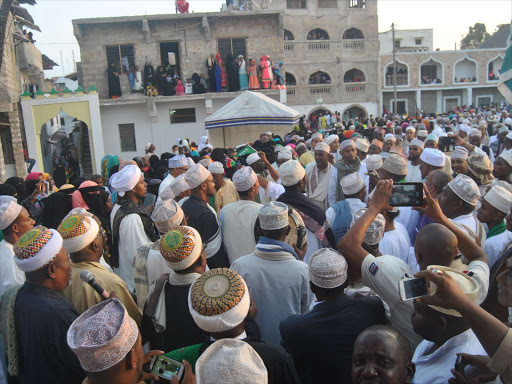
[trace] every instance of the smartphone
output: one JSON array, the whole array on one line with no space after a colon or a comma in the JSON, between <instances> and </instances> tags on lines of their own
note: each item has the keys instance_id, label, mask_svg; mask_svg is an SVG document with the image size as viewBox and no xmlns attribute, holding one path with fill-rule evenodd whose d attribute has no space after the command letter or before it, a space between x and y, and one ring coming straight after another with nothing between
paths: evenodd
<instances>
[{"instance_id":1,"label":"smartphone","mask_svg":"<svg viewBox=\"0 0 512 384\"><path fill-rule=\"evenodd\" d=\"M184 372L184 365L179 362L161 355L155 355L152 359L150 366L150 372L158 376L170 381L173 377L177 376L180 381Z\"/></svg>"},{"instance_id":2,"label":"smartphone","mask_svg":"<svg viewBox=\"0 0 512 384\"><path fill-rule=\"evenodd\" d=\"M454 367L456 371L458 371L460 374L464 376L465 372L465 367L463 364L463 357L462 353L461 353L457 355L457 357L456 362Z\"/></svg>"},{"instance_id":3,"label":"smartphone","mask_svg":"<svg viewBox=\"0 0 512 384\"><path fill-rule=\"evenodd\" d=\"M393 207L416 207L423 206L423 185L420 181L420 183L399 183L393 185L392 193L389 204Z\"/></svg>"},{"instance_id":4,"label":"smartphone","mask_svg":"<svg viewBox=\"0 0 512 384\"><path fill-rule=\"evenodd\" d=\"M407 278L399 281L399 290L402 301L406 301L414 299L420 297L426 296L430 294L429 289L429 282L424 278Z\"/></svg>"},{"instance_id":5,"label":"smartphone","mask_svg":"<svg viewBox=\"0 0 512 384\"><path fill-rule=\"evenodd\" d=\"M448 137L440 137L438 146L440 151L447 152L452 152L455 148L455 137L451 136L446 136Z\"/></svg>"}]
</instances>

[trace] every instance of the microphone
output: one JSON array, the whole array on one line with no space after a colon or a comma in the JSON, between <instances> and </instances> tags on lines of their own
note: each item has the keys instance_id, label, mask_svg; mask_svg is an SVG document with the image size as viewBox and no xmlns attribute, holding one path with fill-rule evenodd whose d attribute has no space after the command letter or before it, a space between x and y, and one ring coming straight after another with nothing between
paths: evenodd
<instances>
[{"instance_id":1,"label":"microphone","mask_svg":"<svg viewBox=\"0 0 512 384\"><path fill-rule=\"evenodd\" d=\"M97 283L92 274L87 270L82 270L80 273L80 279L85 282L89 284L97 293L105 299L109 299L109 294L105 291L101 285Z\"/></svg>"}]
</instances>

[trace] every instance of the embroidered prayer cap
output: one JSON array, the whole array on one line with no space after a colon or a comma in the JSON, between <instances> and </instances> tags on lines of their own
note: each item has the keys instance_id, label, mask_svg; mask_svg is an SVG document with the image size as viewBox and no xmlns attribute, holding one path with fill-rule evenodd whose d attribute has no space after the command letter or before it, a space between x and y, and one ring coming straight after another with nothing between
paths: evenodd
<instances>
[{"instance_id":1,"label":"embroidered prayer cap","mask_svg":"<svg viewBox=\"0 0 512 384\"><path fill-rule=\"evenodd\" d=\"M389 153L389 156L384 160L382 168L395 175L407 175L408 167L407 161L400 155L395 153Z\"/></svg>"},{"instance_id":2,"label":"embroidered prayer cap","mask_svg":"<svg viewBox=\"0 0 512 384\"><path fill-rule=\"evenodd\" d=\"M287 160L292 160L293 156L291 151L287 150L283 150L279 152L277 158L279 160L284 160L289 161ZM318 147L318 144L317 145Z\"/></svg>"},{"instance_id":3,"label":"embroidered prayer cap","mask_svg":"<svg viewBox=\"0 0 512 384\"><path fill-rule=\"evenodd\" d=\"M501 158L506 161L509 166L512 166L512 150L506 150L508 151L504 151L497 157Z\"/></svg>"},{"instance_id":4,"label":"embroidered prayer cap","mask_svg":"<svg viewBox=\"0 0 512 384\"><path fill-rule=\"evenodd\" d=\"M469 156L468 150L464 147L460 146L456 146L454 151L452 153L451 158L454 159L458 159L467 160Z\"/></svg>"},{"instance_id":5,"label":"embroidered prayer cap","mask_svg":"<svg viewBox=\"0 0 512 384\"><path fill-rule=\"evenodd\" d=\"M470 136L482 137L482 133L477 129L472 129L469 135Z\"/></svg>"},{"instance_id":6,"label":"embroidered prayer cap","mask_svg":"<svg viewBox=\"0 0 512 384\"><path fill-rule=\"evenodd\" d=\"M425 139L428 135L428 131L425 129L419 129L418 131L418 135L416 136L421 137L425 137Z\"/></svg>"},{"instance_id":7,"label":"embroidered prayer cap","mask_svg":"<svg viewBox=\"0 0 512 384\"><path fill-rule=\"evenodd\" d=\"M343 255L333 249L327 248L322 248L311 255L309 262L309 278L312 283L320 288L331 289L341 286L346 282L348 274L347 275L348 265Z\"/></svg>"},{"instance_id":8,"label":"embroidered prayer cap","mask_svg":"<svg viewBox=\"0 0 512 384\"><path fill-rule=\"evenodd\" d=\"M123 360L136 343L139 333L136 322L132 319L119 299L113 298L101 302L91 307L77 318L70 326L67 333L67 344L77 357L82 368L87 372L101 372L107 370Z\"/></svg>"},{"instance_id":9,"label":"embroidered prayer cap","mask_svg":"<svg viewBox=\"0 0 512 384\"><path fill-rule=\"evenodd\" d=\"M283 203L273 201L261 208L258 214L261 229L268 230L276 230L287 227L289 225L288 214L288 206Z\"/></svg>"},{"instance_id":10,"label":"embroidered prayer cap","mask_svg":"<svg viewBox=\"0 0 512 384\"><path fill-rule=\"evenodd\" d=\"M254 186L257 180L257 176L250 166L245 166L236 171L233 176L232 179L236 189L239 192L243 192L247 191Z\"/></svg>"},{"instance_id":11,"label":"embroidered prayer cap","mask_svg":"<svg viewBox=\"0 0 512 384\"><path fill-rule=\"evenodd\" d=\"M205 167L199 164L195 164L195 165L189 168L185 174L185 180L189 186L190 190L196 188L210 176L211 174Z\"/></svg>"},{"instance_id":12,"label":"embroidered prayer cap","mask_svg":"<svg viewBox=\"0 0 512 384\"><path fill-rule=\"evenodd\" d=\"M204 168L208 170L209 169L209 165L212 163L210 158L206 158L201 160L197 163L203 166Z\"/></svg>"},{"instance_id":13,"label":"embroidered prayer cap","mask_svg":"<svg viewBox=\"0 0 512 384\"><path fill-rule=\"evenodd\" d=\"M487 155L483 155L477 154L469 157L467 163L468 169L473 175L477 177L482 185L486 185L490 183L495 178L492 174L493 170L493 165Z\"/></svg>"},{"instance_id":14,"label":"embroidered prayer cap","mask_svg":"<svg viewBox=\"0 0 512 384\"><path fill-rule=\"evenodd\" d=\"M512 206L512 193L506 189L500 186L494 186L482 197L490 204L495 208L504 213L508 214Z\"/></svg>"},{"instance_id":15,"label":"embroidered prayer cap","mask_svg":"<svg viewBox=\"0 0 512 384\"><path fill-rule=\"evenodd\" d=\"M396 142L396 139L394 135L390 133L384 136L384 142L391 141Z\"/></svg>"},{"instance_id":16,"label":"embroidered prayer cap","mask_svg":"<svg viewBox=\"0 0 512 384\"><path fill-rule=\"evenodd\" d=\"M349 139L348 139L341 142L339 150L340 153L345 149L348 147L355 147L355 144L353 140Z\"/></svg>"},{"instance_id":17,"label":"embroidered prayer cap","mask_svg":"<svg viewBox=\"0 0 512 384\"><path fill-rule=\"evenodd\" d=\"M170 187L170 185L169 185L165 187L159 194L160 199L163 201L176 198L174 193Z\"/></svg>"},{"instance_id":18,"label":"embroidered prayer cap","mask_svg":"<svg viewBox=\"0 0 512 384\"><path fill-rule=\"evenodd\" d=\"M267 369L260 355L255 351L251 345L242 340L226 338L214 342L202 353L195 366L196 383L201 384L216 384L220 383L231 384L268 384L268 374Z\"/></svg>"},{"instance_id":19,"label":"embroidered prayer cap","mask_svg":"<svg viewBox=\"0 0 512 384\"><path fill-rule=\"evenodd\" d=\"M369 148L370 144L366 139L358 138L355 143L356 149L357 149L362 152L367 153Z\"/></svg>"},{"instance_id":20,"label":"embroidered prayer cap","mask_svg":"<svg viewBox=\"0 0 512 384\"><path fill-rule=\"evenodd\" d=\"M328 136L324 139L324 142L329 145L334 142L337 141L339 141L339 139L338 135L333 134Z\"/></svg>"},{"instance_id":21,"label":"embroidered prayer cap","mask_svg":"<svg viewBox=\"0 0 512 384\"><path fill-rule=\"evenodd\" d=\"M242 277L235 271L228 268L220 268L207 271L198 278L190 288L188 298L188 303L190 312L196 324L203 330L207 332L222 332L230 330L239 325L246 317L248 313L250 305L250 297L248 288Z\"/></svg>"},{"instance_id":22,"label":"embroidered prayer cap","mask_svg":"<svg viewBox=\"0 0 512 384\"><path fill-rule=\"evenodd\" d=\"M370 171L375 171L381 168L382 168L383 162L382 156L378 154L373 154L375 155L371 155L366 158L366 162L367 170Z\"/></svg>"},{"instance_id":23,"label":"embroidered prayer cap","mask_svg":"<svg viewBox=\"0 0 512 384\"><path fill-rule=\"evenodd\" d=\"M415 138L410 142L409 146L415 146L423 150L424 148L424 143L420 140Z\"/></svg>"},{"instance_id":24,"label":"embroidered prayer cap","mask_svg":"<svg viewBox=\"0 0 512 384\"><path fill-rule=\"evenodd\" d=\"M251 153L246 159L247 164L250 165L254 164L255 163L260 160L260 157L258 153Z\"/></svg>"},{"instance_id":25,"label":"embroidered prayer cap","mask_svg":"<svg viewBox=\"0 0 512 384\"><path fill-rule=\"evenodd\" d=\"M74 215L65 217L57 229L63 240L63 247L70 253L74 253L78 252L86 247L94 241L98 235L99 231L99 226L95 220L84 215Z\"/></svg>"},{"instance_id":26,"label":"embroidered prayer cap","mask_svg":"<svg viewBox=\"0 0 512 384\"><path fill-rule=\"evenodd\" d=\"M373 139L371 143L371 145L374 145L380 148L381 150L383 147L383 142L377 139Z\"/></svg>"},{"instance_id":27,"label":"embroidered prayer cap","mask_svg":"<svg viewBox=\"0 0 512 384\"><path fill-rule=\"evenodd\" d=\"M358 172L354 172L342 178L340 182L341 188L342 186L342 191L344 195L353 195L365 188L365 184L364 180Z\"/></svg>"},{"instance_id":28,"label":"embroidered prayer cap","mask_svg":"<svg viewBox=\"0 0 512 384\"><path fill-rule=\"evenodd\" d=\"M75 216L77 215L81 216L85 216L89 218L93 218L91 217L95 216L84 208L80 207L76 207L78 208L73 208L65 217L64 219L71 216Z\"/></svg>"},{"instance_id":29,"label":"embroidered prayer cap","mask_svg":"<svg viewBox=\"0 0 512 384\"><path fill-rule=\"evenodd\" d=\"M184 213L182 209L176 201L172 199L168 199L161 202L157 204L151 216L151 218L160 233L165 233L170 230L176 228L182 224L184 217Z\"/></svg>"},{"instance_id":30,"label":"embroidered prayer cap","mask_svg":"<svg viewBox=\"0 0 512 384\"><path fill-rule=\"evenodd\" d=\"M306 173L303 166L296 160L289 160L280 166L278 171L280 176L282 185L285 186L292 186L297 184L305 177Z\"/></svg>"},{"instance_id":31,"label":"embroidered prayer cap","mask_svg":"<svg viewBox=\"0 0 512 384\"><path fill-rule=\"evenodd\" d=\"M168 160L168 168L172 169L176 168L187 167L189 166L186 156L182 154L180 154L173 157Z\"/></svg>"},{"instance_id":32,"label":"embroidered prayer cap","mask_svg":"<svg viewBox=\"0 0 512 384\"><path fill-rule=\"evenodd\" d=\"M173 180L169 186L172 191L173 192L175 197L191 188L189 186L185 179L185 174L181 174Z\"/></svg>"},{"instance_id":33,"label":"embroidered prayer cap","mask_svg":"<svg viewBox=\"0 0 512 384\"><path fill-rule=\"evenodd\" d=\"M443 273L447 274L454 279L459 287L463 292L466 297L475 304L479 305L481 304L480 300L484 301L480 296L480 289L478 283L471 277L467 274L461 271L448 267L436 265L431 265L426 268L429 270L436 269ZM428 305L433 309L444 314L456 317L463 317L458 311L452 309L448 309L432 305ZM432 289L435 289L436 285L431 282Z\"/></svg>"},{"instance_id":34,"label":"embroidered prayer cap","mask_svg":"<svg viewBox=\"0 0 512 384\"><path fill-rule=\"evenodd\" d=\"M302 141L301 143L297 144L296 149L297 150L301 148L305 148L307 149L306 143L305 145ZM248 164L250 165L249 162Z\"/></svg>"},{"instance_id":35,"label":"embroidered prayer cap","mask_svg":"<svg viewBox=\"0 0 512 384\"><path fill-rule=\"evenodd\" d=\"M124 196L125 192L130 191L135 187L140 180L142 174L140 168L135 165L128 165L113 175L111 183L113 189L117 192L120 197Z\"/></svg>"},{"instance_id":36,"label":"embroidered prayer cap","mask_svg":"<svg viewBox=\"0 0 512 384\"><path fill-rule=\"evenodd\" d=\"M194 165L195 165L195 164L194 160L190 157L186 157L186 161L189 169L191 167Z\"/></svg>"},{"instance_id":37,"label":"embroidered prayer cap","mask_svg":"<svg viewBox=\"0 0 512 384\"><path fill-rule=\"evenodd\" d=\"M452 191L461 199L467 203L471 205L476 205L477 200L480 196L479 188L473 179L466 175L460 174L447 184Z\"/></svg>"},{"instance_id":38,"label":"embroidered prayer cap","mask_svg":"<svg viewBox=\"0 0 512 384\"><path fill-rule=\"evenodd\" d=\"M412 132L416 132L416 129L412 126L408 126L405 130L405 132L412 131Z\"/></svg>"},{"instance_id":39,"label":"embroidered prayer cap","mask_svg":"<svg viewBox=\"0 0 512 384\"><path fill-rule=\"evenodd\" d=\"M314 150L317 151L322 151L327 153L328 155L330 152L330 148L328 144L323 142L319 142L321 143L317 143Z\"/></svg>"},{"instance_id":40,"label":"embroidered prayer cap","mask_svg":"<svg viewBox=\"0 0 512 384\"><path fill-rule=\"evenodd\" d=\"M317 132L315 133L311 136L312 141L313 140L318 139L320 140L323 140L323 135L321 133Z\"/></svg>"},{"instance_id":41,"label":"embroidered prayer cap","mask_svg":"<svg viewBox=\"0 0 512 384\"><path fill-rule=\"evenodd\" d=\"M19 215L22 209L22 206L18 204L16 198L11 196L3 195L0 198L0 230L3 230L10 226L16 219Z\"/></svg>"},{"instance_id":42,"label":"embroidered prayer cap","mask_svg":"<svg viewBox=\"0 0 512 384\"><path fill-rule=\"evenodd\" d=\"M427 136L425 141L435 141L433 142L438 143L439 139L440 138L436 135L432 133Z\"/></svg>"},{"instance_id":43,"label":"embroidered prayer cap","mask_svg":"<svg viewBox=\"0 0 512 384\"><path fill-rule=\"evenodd\" d=\"M173 270L178 271L183 270L191 266L201 255L203 248L202 240L196 229L186 226L179 226L176 228L170 230L162 236L158 242L159 250L162 256L166 262Z\"/></svg>"},{"instance_id":44,"label":"embroidered prayer cap","mask_svg":"<svg viewBox=\"0 0 512 384\"><path fill-rule=\"evenodd\" d=\"M24 272L32 272L41 268L53 260L63 247L63 240L61 236L56 230L47 228L43 226L37 226L27 232L18 240L14 246L15 260L17 267Z\"/></svg>"},{"instance_id":45,"label":"embroidered prayer cap","mask_svg":"<svg viewBox=\"0 0 512 384\"><path fill-rule=\"evenodd\" d=\"M379 244L382 239L384 235L385 220L382 214L378 214L374 220L373 220L365 234L363 242L368 245L375 245ZM352 221L351 226L365 214L368 208L363 208L355 212Z\"/></svg>"},{"instance_id":46,"label":"embroidered prayer cap","mask_svg":"<svg viewBox=\"0 0 512 384\"><path fill-rule=\"evenodd\" d=\"M213 162L208 166L208 170L213 174L224 174L224 168L221 162Z\"/></svg>"},{"instance_id":47,"label":"embroidered prayer cap","mask_svg":"<svg viewBox=\"0 0 512 384\"><path fill-rule=\"evenodd\" d=\"M509 128L507 126L503 126L498 129L498 133L500 134L504 132L509 132Z\"/></svg>"},{"instance_id":48,"label":"embroidered prayer cap","mask_svg":"<svg viewBox=\"0 0 512 384\"><path fill-rule=\"evenodd\" d=\"M420 157L420 161L421 160L427 164L428 164L435 167L444 167L445 163L445 155L440 150L432 148L427 148L425 149L424 149Z\"/></svg>"}]
</instances>

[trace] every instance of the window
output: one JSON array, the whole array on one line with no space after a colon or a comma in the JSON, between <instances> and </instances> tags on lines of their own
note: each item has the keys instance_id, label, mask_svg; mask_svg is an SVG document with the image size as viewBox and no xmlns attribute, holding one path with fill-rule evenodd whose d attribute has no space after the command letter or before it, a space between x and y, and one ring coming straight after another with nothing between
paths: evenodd
<instances>
[{"instance_id":1,"label":"window","mask_svg":"<svg viewBox=\"0 0 512 384\"><path fill-rule=\"evenodd\" d=\"M51 120L50 118L50 124L52 128L54 125L54 118L52 118Z\"/></svg>"},{"instance_id":2,"label":"window","mask_svg":"<svg viewBox=\"0 0 512 384\"><path fill-rule=\"evenodd\" d=\"M115 46L107 46L106 49L107 60L108 68L113 63L118 70L122 73L128 73L131 66L135 66L134 51L134 45L117 45Z\"/></svg>"},{"instance_id":3,"label":"window","mask_svg":"<svg viewBox=\"0 0 512 384\"><path fill-rule=\"evenodd\" d=\"M247 61L246 48L246 42L245 38L229 38L225 39L218 39L218 51L221 55L226 65L227 54L231 54L235 57L242 55Z\"/></svg>"},{"instance_id":4,"label":"window","mask_svg":"<svg viewBox=\"0 0 512 384\"><path fill-rule=\"evenodd\" d=\"M397 40L399 39L395 40L395 48L400 48L401 44L401 40Z\"/></svg>"},{"instance_id":5,"label":"window","mask_svg":"<svg viewBox=\"0 0 512 384\"><path fill-rule=\"evenodd\" d=\"M349 8L366 8L366 0L349 0Z\"/></svg>"},{"instance_id":6,"label":"window","mask_svg":"<svg viewBox=\"0 0 512 384\"><path fill-rule=\"evenodd\" d=\"M286 41L295 40L293 33L288 30L284 29L284 40Z\"/></svg>"},{"instance_id":7,"label":"window","mask_svg":"<svg viewBox=\"0 0 512 384\"><path fill-rule=\"evenodd\" d=\"M307 34L307 40L329 40L329 36L327 32L326 31L319 28L316 28L312 30Z\"/></svg>"},{"instance_id":8,"label":"window","mask_svg":"<svg viewBox=\"0 0 512 384\"><path fill-rule=\"evenodd\" d=\"M60 125L63 126L65 125L65 121L64 118L61 117L60 120Z\"/></svg>"},{"instance_id":9,"label":"window","mask_svg":"<svg viewBox=\"0 0 512 384\"><path fill-rule=\"evenodd\" d=\"M418 45L422 45L422 38L416 38L415 40L415 44Z\"/></svg>"},{"instance_id":10,"label":"window","mask_svg":"<svg viewBox=\"0 0 512 384\"><path fill-rule=\"evenodd\" d=\"M318 8L337 8L337 0L318 0Z\"/></svg>"},{"instance_id":11,"label":"window","mask_svg":"<svg viewBox=\"0 0 512 384\"><path fill-rule=\"evenodd\" d=\"M290 9L306 9L306 0L288 0L286 1L287 5L287 8Z\"/></svg>"},{"instance_id":12,"label":"window","mask_svg":"<svg viewBox=\"0 0 512 384\"><path fill-rule=\"evenodd\" d=\"M15 163L12 142L12 138L10 128L9 126L0 126L0 139L3 151L4 164L8 165Z\"/></svg>"},{"instance_id":13,"label":"window","mask_svg":"<svg viewBox=\"0 0 512 384\"><path fill-rule=\"evenodd\" d=\"M138 149L136 147L135 128L133 123L129 124L119 124L119 131L121 148L121 152L134 152Z\"/></svg>"},{"instance_id":14,"label":"window","mask_svg":"<svg viewBox=\"0 0 512 384\"><path fill-rule=\"evenodd\" d=\"M431 84L437 82L438 77L437 72L437 65L433 65L425 64L421 66L421 76L422 84Z\"/></svg>"},{"instance_id":15,"label":"window","mask_svg":"<svg viewBox=\"0 0 512 384\"><path fill-rule=\"evenodd\" d=\"M310 75L308 82L309 86L310 85L331 84L331 80L330 76L326 73L321 71L318 71Z\"/></svg>"},{"instance_id":16,"label":"window","mask_svg":"<svg viewBox=\"0 0 512 384\"><path fill-rule=\"evenodd\" d=\"M365 76L363 72L355 68L348 71L344 74L344 83L350 83L365 82Z\"/></svg>"},{"instance_id":17,"label":"window","mask_svg":"<svg viewBox=\"0 0 512 384\"><path fill-rule=\"evenodd\" d=\"M182 109L178 109L170 110L170 116L171 124L174 123L192 123L196 122L196 119L195 108L186 108Z\"/></svg>"},{"instance_id":18,"label":"window","mask_svg":"<svg viewBox=\"0 0 512 384\"><path fill-rule=\"evenodd\" d=\"M285 75L285 82L287 86L296 86L296 79L294 75L290 73L286 72Z\"/></svg>"},{"instance_id":19,"label":"window","mask_svg":"<svg viewBox=\"0 0 512 384\"><path fill-rule=\"evenodd\" d=\"M356 28L348 28L344 33L342 37L342 39L346 40L359 39L364 39L364 35L361 30L360 30Z\"/></svg>"}]
</instances>

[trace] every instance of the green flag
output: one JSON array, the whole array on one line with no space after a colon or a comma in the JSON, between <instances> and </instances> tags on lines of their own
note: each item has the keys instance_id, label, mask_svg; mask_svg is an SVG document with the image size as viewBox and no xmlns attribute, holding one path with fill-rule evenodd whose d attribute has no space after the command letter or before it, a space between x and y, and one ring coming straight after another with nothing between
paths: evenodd
<instances>
[{"instance_id":1,"label":"green flag","mask_svg":"<svg viewBox=\"0 0 512 384\"><path fill-rule=\"evenodd\" d=\"M501 73L500 73L498 89L500 92L508 102L508 103L512 103L512 22L510 28L511 32L507 41L505 56L501 69Z\"/></svg>"},{"instance_id":2,"label":"green flag","mask_svg":"<svg viewBox=\"0 0 512 384\"><path fill-rule=\"evenodd\" d=\"M245 145L237 148L237 157L241 157L252 154L252 153L256 153L257 151L249 145Z\"/></svg>"}]
</instances>

